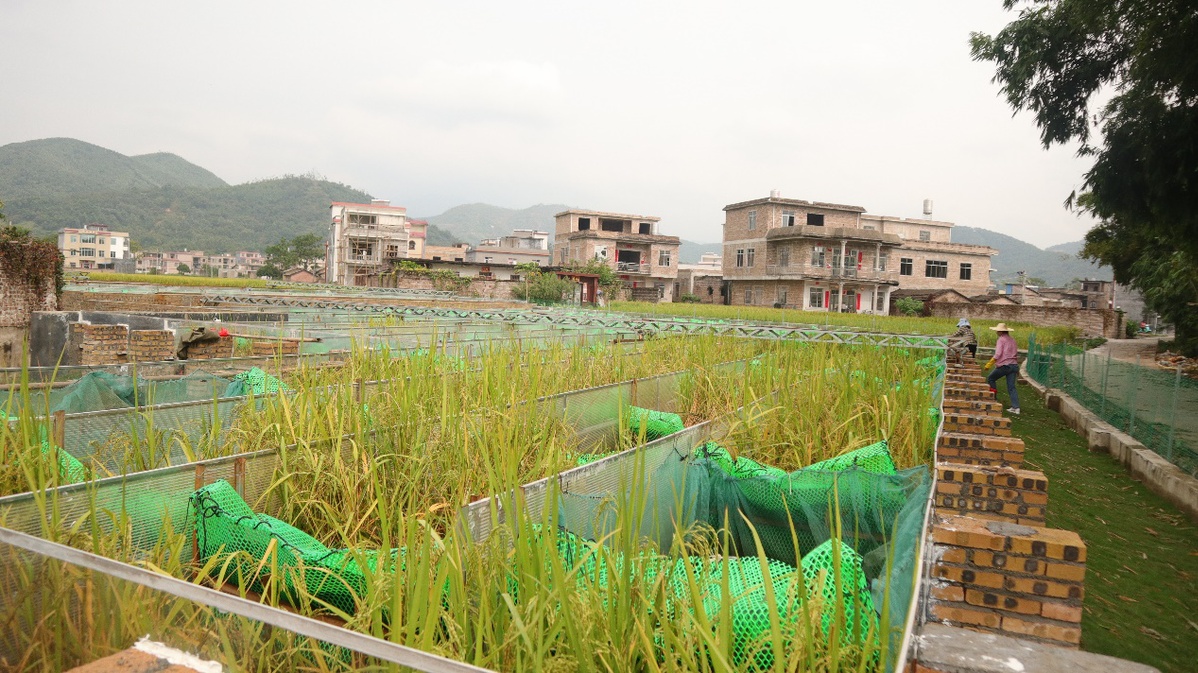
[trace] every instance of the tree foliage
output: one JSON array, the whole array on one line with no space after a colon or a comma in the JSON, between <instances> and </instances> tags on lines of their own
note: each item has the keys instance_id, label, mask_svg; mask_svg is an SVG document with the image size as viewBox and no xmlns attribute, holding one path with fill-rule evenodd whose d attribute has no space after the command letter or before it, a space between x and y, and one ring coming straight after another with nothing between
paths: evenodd
<instances>
[{"instance_id":1,"label":"tree foliage","mask_svg":"<svg viewBox=\"0 0 1198 673\"><path fill-rule=\"evenodd\" d=\"M1198 298L1198 48L1198 13L1192 0L1004 0L1005 9L1019 9L1018 17L995 36L975 34L970 38L974 59L994 62L1004 96L1015 110L1033 113L1045 147L1077 141L1080 155L1094 157L1080 195L1070 195L1065 204L1096 216L1101 222L1087 234L1083 255L1111 267L1116 280L1142 291L1147 305L1178 327L1178 339L1192 352L1198 348L1198 327L1192 305Z\"/></svg>"},{"instance_id":2,"label":"tree foliage","mask_svg":"<svg viewBox=\"0 0 1198 673\"><path fill-rule=\"evenodd\" d=\"M302 234L290 239L284 237L280 239L278 243L267 247L264 251L268 263L284 270L297 266L307 270L324 258L324 241L318 234Z\"/></svg>"}]
</instances>

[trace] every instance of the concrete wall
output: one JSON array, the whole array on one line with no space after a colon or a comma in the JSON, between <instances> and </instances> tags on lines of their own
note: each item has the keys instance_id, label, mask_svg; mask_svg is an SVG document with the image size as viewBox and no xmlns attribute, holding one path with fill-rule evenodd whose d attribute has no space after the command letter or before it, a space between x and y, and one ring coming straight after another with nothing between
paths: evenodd
<instances>
[{"instance_id":1,"label":"concrete wall","mask_svg":"<svg viewBox=\"0 0 1198 673\"><path fill-rule=\"evenodd\" d=\"M1122 323L1119 312L1107 309L1087 309L1037 306L1003 305L955 302L931 302L926 308L930 315L940 317L979 319L1009 322L1022 322L1044 327L1065 325L1079 327L1085 335L1112 338L1121 338Z\"/></svg>"}]
</instances>

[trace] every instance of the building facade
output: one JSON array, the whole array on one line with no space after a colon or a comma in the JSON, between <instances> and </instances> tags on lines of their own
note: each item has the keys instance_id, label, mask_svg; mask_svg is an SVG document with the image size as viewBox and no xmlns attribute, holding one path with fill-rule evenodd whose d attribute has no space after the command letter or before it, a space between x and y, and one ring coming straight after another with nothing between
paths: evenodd
<instances>
[{"instance_id":1,"label":"building facade","mask_svg":"<svg viewBox=\"0 0 1198 673\"><path fill-rule=\"evenodd\" d=\"M672 301L677 269L680 238L673 236L661 235L658 230L659 218L655 217L572 209L556 214L553 262L563 267L574 261L585 263L596 258L614 270L624 283L629 297L647 300Z\"/></svg>"},{"instance_id":2,"label":"building facade","mask_svg":"<svg viewBox=\"0 0 1198 673\"><path fill-rule=\"evenodd\" d=\"M206 256L204 251L184 251L142 251L137 254L136 265L136 272L144 273L177 274L181 265L186 267L188 273L198 273L203 267Z\"/></svg>"},{"instance_id":3,"label":"building facade","mask_svg":"<svg viewBox=\"0 0 1198 673\"><path fill-rule=\"evenodd\" d=\"M860 219L862 228L896 236L902 241L897 264L899 286L905 290L926 290L931 292L951 289L968 296L986 293L990 286L991 257L998 253L995 249L983 246L953 243L950 235L954 223L927 219L911 219L863 214Z\"/></svg>"},{"instance_id":4,"label":"building facade","mask_svg":"<svg viewBox=\"0 0 1198 673\"><path fill-rule=\"evenodd\" d=\"M700 303L723 303L724 291L722 280L722 255L715 253L704 253L697 264L679 264L674 291L674 301L679 301L682 296L689 295L699 298Z\"/></svg>"},{"instance_id":5,"label":"building facade","mask_svg":"<svg viewBox=\"0 0 1198 673\"><path fill-rule=\"evenodd\" d=\"M736 305L755 305L821 311L856 312L887 312L891 290L899 284L894 251L903 243L897 235L864 228L860 225L864 207L781 198L776 192L767 197L725 206L724 243L722 266L726 293L725 303Z\"/></svg>"},{"instance_id":6,"label":"building facade","mask_svg":"<svg viewBox=\"0 0 1198 673\"><path fill-rule=\"evenodd\" d=\"M548 244L549 232L527 229L516 229L509 235L494 239L483 239L478 247L471 250L468 257L469 261L484 263L504 263L509 264L534 263L540 266L550 266L550 253Z\"/></svg>"},{"instance_id":7,"label":"building facade","mask_svg":"<svg viewBox=\"0 0 1198 673\"><path fill-rule=\"evenodd\" d=\"M64 258L64 269L96 269L113 270L125 265L131 258L129 233L110 230L106 224L87 224L80 228L63 228L58 235L58 247Z\"/></svg>"},{"instance_id":8,"label":"building facade","mask_svg":"<svg viewBox=\"0 0 1198 673\"><path fill-rule=\"evenodd\" d=\"M333 202L330 208L331 223L326 262L326 280L338 284L367 286L376 284L378 275L401 259L422 259L428 222L407 219L405 207L391 206L389 200L377 199L368 204Z\"/></svg>"}]
</instances>

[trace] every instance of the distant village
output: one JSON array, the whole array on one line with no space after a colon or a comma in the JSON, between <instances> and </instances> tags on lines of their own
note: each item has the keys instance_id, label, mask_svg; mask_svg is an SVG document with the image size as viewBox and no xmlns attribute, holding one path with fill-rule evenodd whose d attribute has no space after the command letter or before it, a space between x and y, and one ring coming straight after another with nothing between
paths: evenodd
<instances>
[{"instance_id":1,"label":"distant village","mask_svg":"<svg viewBox=\"0 0 1198 673\"><path fill-rule=\"evenodd\" d=\"M281 270L283 281L373 287L421 287L428 279L408 272L415 268L446 272L471 282L489 283L488 298L511 298L506 288L520 283L528 263L575 282L574 302L590 304L617 299L656 302L689 302L850 313L955 315L964 313L1039 322L1019 309L1115 309L1119 302L1114 283L1090 279L1071 289L1034 286L1026 283L997 285L991 281L993 248L952 242L953 223L932 219L932 201L924 201L923 218L903 218L870 214L861 206L792 199L773 191L767 196L724 206L722 253L705 253L697 263L680 263L680 237L663 233L659 217L573 208L556 214L552 240L549 231L517 229L499 238L441 246L427 244L428 221L408 217L406 209L379 198L369 203L332 202L323 257ZM211 255L199 250L130 252L130 235L98 224L61 230L58 241L68 270L100 269L140 273L188 273L232 278L257 276L270 259L255 250ZM596 279L578 271L580 266L596 260L611 269L623 283L619 296L602 297Z\"/></svg>"}]
</instances>

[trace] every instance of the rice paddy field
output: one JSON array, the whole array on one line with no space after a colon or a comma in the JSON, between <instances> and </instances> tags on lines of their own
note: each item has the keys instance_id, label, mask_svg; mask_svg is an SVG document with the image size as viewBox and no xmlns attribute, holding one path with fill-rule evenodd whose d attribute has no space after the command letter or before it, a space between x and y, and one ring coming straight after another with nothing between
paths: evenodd
<instances>
[{"instance_id":1,"label":"rice paddy field","mask_svg":"<svg viewBox=\"0 0 1198 673\"><path fill-rule=\"evenodd\" d=\"M840 327L846 329L905 334L950 335L956 331L957 318L915 317L812 311L751 306L730 306L709 304L623 302L611 302L610 310L621 313L655 316L687 316L701 318L773 323L809 324ZM1010 326L1021 349L1026 349L1028 335L1036 332L1039 343L1062 343L1076 341L1081 335L1081 330L1074 326L1037 327L1027 323L1011 322ZM989 329L1000 321L976 320L971 323L981 347L993 347L997 334Z\"/></svg>"},{"instance_id":2,"label":"rice paddy field","mask_svg":"<svg viewBox=\"0 0 1198 673\"><path fill-rule=\"evenodd\" d=\"M940 407L944 350L849 341L613 332L602 328L516 334L485 322L425 320L422 333L401 318L357 316L323 320L320 329L343 340L338 357L271 365L207 383L207 398L58 416L27 374L2 397L9 419L0 431L0 526L272 608L271 619L251 617L0 541L0 668L24 671L62 670L119 651L145 635L223 662L229 670L304 671L400 668L341 637L311 638L269 620L300 616L438 657L422 670L888 671L899 663L912 606Z\"/></svg>"}]
</instances>

